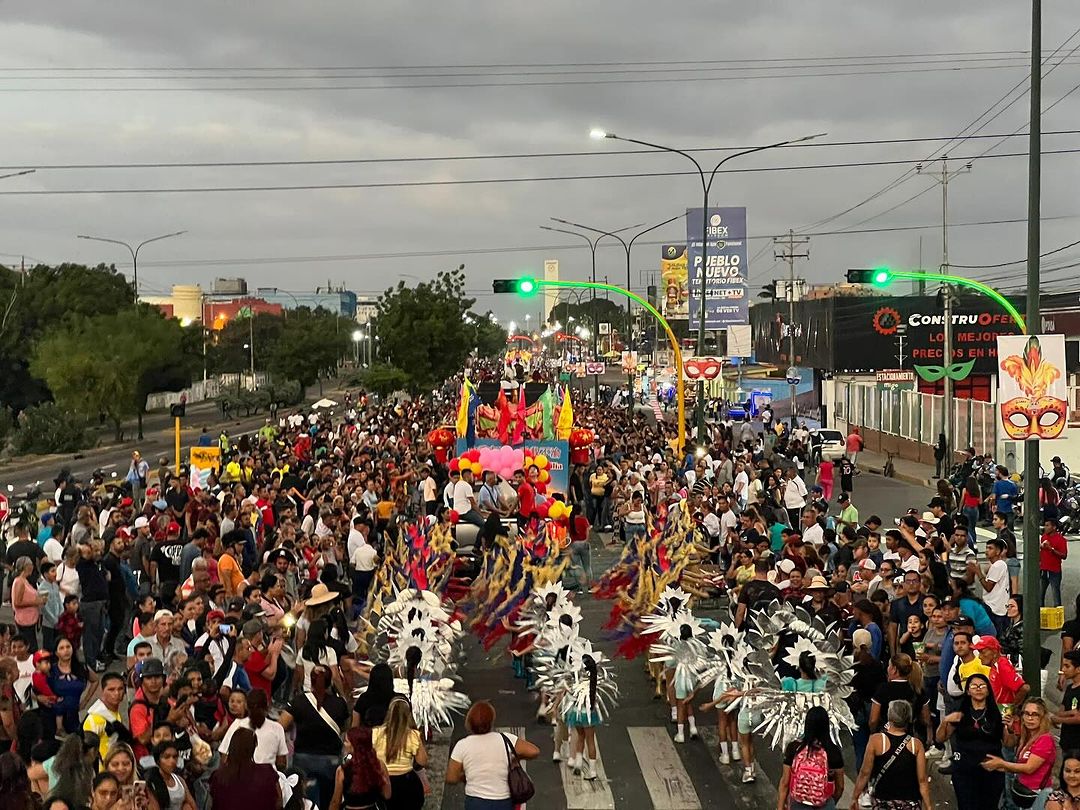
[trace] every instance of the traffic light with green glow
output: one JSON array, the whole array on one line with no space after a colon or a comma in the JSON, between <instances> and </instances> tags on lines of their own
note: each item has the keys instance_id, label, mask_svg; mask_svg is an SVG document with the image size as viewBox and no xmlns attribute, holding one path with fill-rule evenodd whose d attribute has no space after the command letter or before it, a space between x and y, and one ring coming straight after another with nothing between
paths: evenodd
<instances>
[{"instance_id":1,"label":"traffic light with green glow","mask_svg":"<svg viewBox=\"0 0 1080 810\"><path fill-rule=\"evenodd\" d=\"M493 293L515 293L522 297L530 297L536 294L539 288L539 284L534 278L528 277L524 277L517 279L493 279Z\"/></svg>"},{"instance_id":2,"label":"traffic light with green glow","mask_svg":"<svg viewBox=\"0 0 1080 810\"><path fill-rule=\"evenodd\" d=\"M847 272L847 279L848 283L859 284L871 284L878 287L884 287L889 285L893 279L893 274L890 268L886 267L878 267L880 268L860 269L849 269Z\"/></svg>"}]
</instances>

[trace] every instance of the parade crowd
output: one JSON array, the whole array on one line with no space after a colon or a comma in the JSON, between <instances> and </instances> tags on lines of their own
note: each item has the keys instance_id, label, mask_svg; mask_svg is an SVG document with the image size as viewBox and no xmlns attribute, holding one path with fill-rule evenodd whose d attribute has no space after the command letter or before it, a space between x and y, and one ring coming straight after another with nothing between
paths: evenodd
<instances>
[{"instance_id":1,"label":"parade crowd","mask_svg":"<svg viewBox=\"0 0 1080 810\"><path fill-rule=\"evenodd\" d=\"M122 487L60 475L38 527L21 526L5 557L14 622L0 641L0 808L203 810L210 808L418 808L430 793L426 729L411 701L417 660L397 661L373 644L372 609L392 544L412 527L470 538L472 576L491 589L495 578L486 562L500 549L542 536L548 524L534 466L503 482L494 471L451 471L425 439L454 412L456 388L450 384L427 400L376 403L361 395L333 411L292 411L247 437L210 439L222 449L221 466L195 486L188 470L163 461L156 471L135 452ZM558 632L581 621L572 600L604 597L605 585L624 575L637 584L650 564L663 571L666 538L678 522L698 556L675 583L686 602L731 606L719 623L760 633L772 614L809 618L811 639L837 638L851 666L841 697L852 721L837 734L837 712L817 706L799 715L799 733L786 736L777 810L831 807L844 791L845 767L857 774L851 807L930 809L929 768L951 778L958 810L1001 807L1080 809L1080 614L1062 632L1061 707L1030 697L1021 673L1022 598L1014 525L1018 490L1002 466L987 490L977 480L987 461L970 451L957 486L944 479L925 503L897 505L894 515L860 513L857 432L838 458L823 458L807 427L785 428L766 410L759 421L715 422L707 445L673 452L674 428L643 414L580 403L577 420L596 434L586 463L572 465L567 493L554 496L573 508L558 555L558 591L537 589L540 625L527 633L529 607L516 612L514 670L540 692L540 713L556 726L555 754L584 778L595 778L595 735L617 694L605 677L604 642L560 643ZM716 711L721 763L739 762L741 781L755 781L754 746L767 745L763 715L733 663L722 676L695 666L699 629L683 604L654 624L666 635L632 634L664 653L656 693L669 702L677 744L698 737L696 713ZM496 734L493 705L478 699L465 715L466 736L451 748L446 780L464 783L468 810L512 807L514 762L540 753L525 737ZM829 689L823 663L778 631L765 652L786 692L811 696ZM1048 496L1039 563L1045 604L1061 604L1061 565L1069 551ZM593 556L602 540L620 560L610 572L594 570ZM667 610L657 592L640 613ZM652 563L633 550L652 542ZM626 589L610 588L607 597L626 600ZM982 541L979 526L993 527L994 537Z\"/></svg>"}]
</instances>

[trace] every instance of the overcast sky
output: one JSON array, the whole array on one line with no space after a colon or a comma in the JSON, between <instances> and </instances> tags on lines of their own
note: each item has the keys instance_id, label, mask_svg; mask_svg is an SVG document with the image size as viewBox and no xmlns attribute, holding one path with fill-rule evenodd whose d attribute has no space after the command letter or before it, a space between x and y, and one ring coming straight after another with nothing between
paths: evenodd
<instances>
[{"instance_id":1,"label":"overcast sky","mask_svg":"<svg viewBox=\"0 0 1080 810\"><path fill-rule=\"evenodd\" d=\"M349 2L167 3L132 0L53 2L0 5L0 162L5 166L164 162L311 161L579 152L584 156L467 161L246 167L42 169L29 176L0 180L0 262L17 263L19 254L48 262L123 262L122 249L75 239L82 232L133 241L184 228L187 235L147 247L139 256L142 291L163 292L173 283L209 283L216 276L246 276L250 285L302 290L331 281L372 297L406 273L423 278L463 262L480 308L521 319L524 305L490 295L490 277L541 271L544 258L559 258L564 277L586 278L590 260L582 242L538 229L553 215L607 229L659 221L700 203L700 182L689 176L349 189L192 193L18 195L32 191L395 183L476 179L686 171L690 162L673 154L604 155L626 145L588 140L590 126L685 149L754 145L826 131L823 143L955 136L1026 77L1030 4L1013 0L886 0L737 3L726 0L584 2ZM911 164L720 175L711 201L719 205L747 205L750 234L764 237L824 220L863 200L904 174ZM940 228L812 237L809 260L796 269L813 283L841 280L843 268L882 263L917 266L921 239L924 264L940 263ZM1022 219L1026 212L1026 158L984 158L950 186L950 217L956 223ZM941 197L933 180L918 176L812 232L939 224ZM944 141L777 150L731 162L731 169L918 159L938 154ZM1078 153L1044 158L1044 251L1074 240L1080 216ZM1024 224L956 227L950 233L953 263L986 264L1023 257ZM1045 3L1045 52L1073 36L1054 62L1080 44L1080 3ZM634 253L633 287L658 268L659 241L684 241L682 221L644 237ZM1044 80L1044 108L1080 83L1080 49ZM781 274L765 239L751 241L750 277L755 287ZM1076 129L1079 91L1044 115L1044 131ZM1029 104L1024 96L979 133L1011 133L1025 126ZM599 275L624 278L623 254L609 249L599 253ZM998 141L981 139L951 146L950 155L973 158ZM1080 134L1046 136L1043 150L1080 148ZM989 154L1026 152L1026 138L1011 138ZM529 86L430 87L461 83ZM212 71L149 71L154 68L208 68ZM1056 261L1080 256L1076 249L1056 254ZM919 199L883 213L932 185ZM1074 270L1049 276L1060 286ZM725 153L703 153L713 164Z\"/></svg>"}]
</instances>

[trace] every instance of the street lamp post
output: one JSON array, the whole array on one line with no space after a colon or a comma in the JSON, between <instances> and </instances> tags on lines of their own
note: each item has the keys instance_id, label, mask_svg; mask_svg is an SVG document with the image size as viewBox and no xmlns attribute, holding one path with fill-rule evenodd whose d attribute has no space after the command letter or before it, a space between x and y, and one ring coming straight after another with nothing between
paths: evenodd
<instances>
[{"instance_id":1,"label":"street lamp post","mask_svg":"<svg viewBox=\"0 0 1080 810\"><path fill-rule=\"evenodd\" d=\"M707 177L704 169L697 159L688 152L671 147L631 138L624 137L597 129L590 131L590 136L595 139L613 139L683 156L693 163L700 176L703 194L701 263L699 288L700 298L697 344L697 352L700 357L705 351L706 311L706 274L708 263L707 237L708 221L709 195L713 181L719 169L729 161L745 155L807 141L819 137L824 133L759 146L739 151L727 156L717 163ZM697 401L695 405L695 418L697 425L699 443L704 444L706 440L704 405L705 390L703 380L699 380L697 390Z\"/></svg>"},{"instance_id":2,"label":"street lamp post","mask_svg":"<svg viewBox=\"0 0 1080 810\"><path fill-rule=\"evenodd\" d=\"M565 229L543 225L539 228L547 231L556 232L574 236L584 240L589 244L591 255L590 283L596 284L596 252L598 244L607 234L601 234L595 237ZM591 331L592 337L592 348L593 360L597 360L598 354L597 338L599 331L598 316L595 303L595 289L590 289L590 297L593 323ZM599 375L595 375L594 380L594 400L598 405L599 399ZM620 233L630 229L640 227L641 223L621 229L610 233Z\"/></svg>"},{"instance_id":3,"label":"street lamp post","mask_svg":"<svg viewBox=\"0 0 1080 810\"><path fill-rule=\"evenodd\" d=\"M359 329L353 331L352 335L352 339L354 343L355 362L358 367L360 366L360 343L364 336L363 331Z\"/></svg>"},{"instance_id":4,"label":"street lamp post","mask_svg":"<svg viewBox=\"0 0 1080 810\"><path fill-rule=\"evenodd\" d=\"M133 247L129 243L119 240L87 235L78 235L77 238L86 240L103 242L120 245L127 248L132 257L133 271L134 300L137 304L139 295L137 263L138 254L142 247L150 243L186 234L186 230L179 231L158 236L145 240Z\"/></svg>"},{"instance_id":5,"label":"street lamp post","mask_svg":"<svg viewBox=\"0 0 1080 810\"><path fill-rule=\"evenodd\" d=\"M606 231L578 223L558 218L551 218L556 222L596 233L601 237L608 236L618 240L624 249L626 261L626 286L628 290L632 288L631 271L631 253L634 242L640 237L644 235L679 219L685 217L685 214L680 214L653 225L635 234L628 241L614 231ZM632 307L631 300L628 296L626 304L627 318L627 343L632 344ZM634 371L628 371L629 400L628 407L632 412L634 403Z\"/></svg>"}]
</instances>

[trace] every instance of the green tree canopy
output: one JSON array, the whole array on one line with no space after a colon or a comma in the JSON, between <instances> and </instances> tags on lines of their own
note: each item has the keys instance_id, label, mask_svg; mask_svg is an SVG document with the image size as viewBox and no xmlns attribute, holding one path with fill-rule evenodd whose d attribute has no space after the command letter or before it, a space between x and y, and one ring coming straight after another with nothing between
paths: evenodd
<instances>
[{"instance_id":1,"label":"green tree canopy","mask_svg":"<svg viewBox=\"0 0 1080 810\"><path fill-rule=\"evenodd\" d=\"M178 321L166 318L155 308L143 305L136 309L105 315L75 318L64 327L51 332L36 345L29 371L47 384L58 405L88 419L103 416L114 425L117 441L122 438L123 419L141 414L147 393L158 390L175 390L191 383L190 365L194 360L183 355L184 333Z\"/></svg>"},{"instance_id":2,"label":"green tree canopy","mask_svg":"<svg viewBox=\"0 0 1080 810\"><path fill-rule=\"evenodd\" d=\"M413 393L431 389L463 368L465 359L477 344L476 324L467 324L465 316L476 301L464 295L465 274L459 270L440 272L433 281L407 287L404 281L384 293L378 300L377 334L382 358L408 375L408 389Z\"/></svg>"},{"instance_id":3,"label":"green tree canopy","mask_svg":"<svg viewBox=\"0 0 1080 810\"><path fill-rule=\"evenodd\" d=\"M382 397L388 396L407 387L409 383L409 376L400 369L387 364L375 364L364 370L360 376L361 382L365 389Z\"/></svg>"},{"instance_id":4,"label":"green tree canopy","mask_svg":"<svg viewBox=\"0 0 1080 810\"><path fill-rule=\"evenodd\" d=\"M475 334L474 343L478 355L483 358L494 358L502 355L506 348L506 340L508 336L506 329L491 319L492 314L490 310L482 315L471 314L474 320Z\"/></svg>"},{"instance_id":5,"label":"green tree canopy","mask_svg":"<svg viewBox=\"0 0 1080 810\"><path fill-rule=\"evenodd\" d=\"M62 329L73 320L133 310L132 291L126 278L110 266L89 267L75 264L62 264L54 267L37 265L23 273L0 267L0 403L18 411L49 398L50 393L43 380L31 374L30 365L35 345L45 336Z\"/></svg>"},{"instance_id":6,"label":"green tree canopy","mask_svg":"<svg viewBox=\"0 0 1080 810\"><path fill-rule=\"evenodd\" d=\"M351 322L323 309L312 310L301 306L281 319L280 330L276 341L268 347L267 368L271 373L299 381L302 386L306 387L320 380L333 376L340 362L351 350Z\"/></svg>"}]
</instances>

